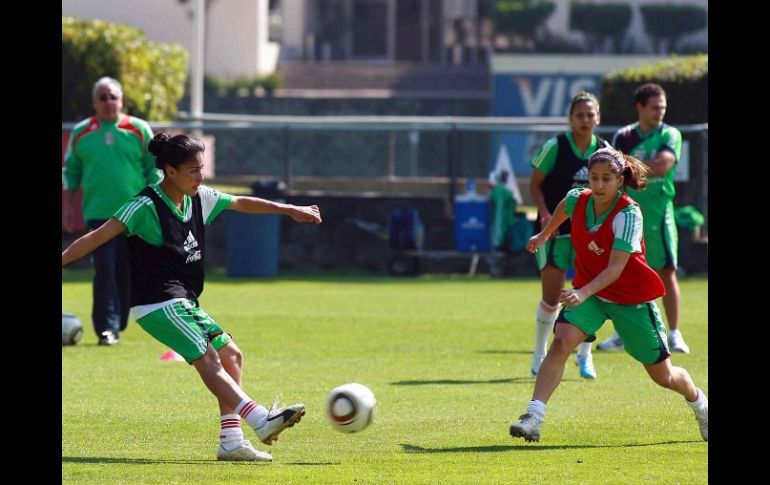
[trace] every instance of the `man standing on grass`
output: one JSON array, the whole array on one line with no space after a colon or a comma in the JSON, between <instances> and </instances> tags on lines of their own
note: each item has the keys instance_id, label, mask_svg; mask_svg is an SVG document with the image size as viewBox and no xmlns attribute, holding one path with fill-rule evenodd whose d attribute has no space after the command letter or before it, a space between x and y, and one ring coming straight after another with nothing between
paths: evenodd
<instances>
[{"instance_id":1,"label":"man standing on grass","mask_svg":"<svg viewBox=\"0 0 770 485\"><path fill-rule=\"evenodd\" d=\"M678 233L674 218L673 200L675 195L674 177L676 164L681 156L682 137L679 130L662 122L667 110L667 95L659 84L648 83L638 88L634 95L634 103L638 116L638 121L622 128L615 134L612 143L615 148L645 162L650 169L649 184L645 190L628 189L628 195L639 204L644 218L644 238L647 249L646 257L649 265L656 271L663 281L666 293L663 297L663 303L668 323L668 346L672 352L689 353L689 347L685 342L679 328L680 292L677 277ZM598 350L621 350L625 346L617 332L596 346Z\"/></svg>"},{"instance_id":2,"label":"man standing on grass","mask_svg":"<svg viewBox=\"0 0 770 485\"><path fill-rule=\"evenodd\" d=\"M122 113L122 88L118 80L104 76L95 83L92 92L95 115L78 123L71 134L65 154L65 166L63 170L63 184L66 194L64 230L71 233L74 228L74 198L78 188L83 187L83 217L89 230L94 230L111 218L124 202L150 183L157 183L163 177L155 167L154 158L147 150L153 132L146 121ZM125 237L121 235L94 251L92 259L94 268L92 321L101 346L119 344L119 332L126 328L129 314L130 282L128 255Z\"/></svg>"}]
</instances>

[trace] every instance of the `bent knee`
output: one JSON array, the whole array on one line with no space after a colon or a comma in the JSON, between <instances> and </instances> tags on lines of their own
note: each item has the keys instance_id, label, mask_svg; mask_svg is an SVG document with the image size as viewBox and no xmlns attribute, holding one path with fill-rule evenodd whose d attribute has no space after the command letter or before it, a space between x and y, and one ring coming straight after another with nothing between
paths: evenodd
<instances>
[{"instance_id":1,"label":"bent knee","mask_svg":"<svg viewBox=\"0 0 770 485\"><path fill-rule=\"evenodd\" d=\"M208 367L213 366L217 368L221 367L222 365L219 355L213 348L209 345L204 353L199 357L191 361L191 364L195 366L206 366Z\"/></svg>"},{"instance_id":2,"label":"bent knee","mask_svg":"<svg viewBox=\"0 0 770 485\"><path fill-rule=\"evenodd\" d=\"M564 338L559 336L555 336L552 342L549 352L555 355L561 355L566 356L572 352L573 346Z\"/></svg>"},{"instance_id":3,"label":"bent knee","mask_svg":"<svg viewBox=\"0 0 770 485\"><path fill-rule=\"evenodd\" d=\"M221 359L229 364L236 366L240 368L243 365L244 357L242 352L234 343L230 342L230 343L221 349L220 348L219 354Z\"/></svg>"}]
</instances>

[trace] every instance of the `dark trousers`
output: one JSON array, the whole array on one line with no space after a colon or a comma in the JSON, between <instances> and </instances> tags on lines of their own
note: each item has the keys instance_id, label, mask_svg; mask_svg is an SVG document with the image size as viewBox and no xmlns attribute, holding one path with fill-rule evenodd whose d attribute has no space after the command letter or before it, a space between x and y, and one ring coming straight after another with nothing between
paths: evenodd
<instances>
[{"instance_id":1,"label":"dark trousers","mask_svg":"<svg viewBox=\"0 0 770 485\"><path fill-rule=\"evenodd\" d=\"M105 330L110 330L117 334L127 327L130 305L130 273L128 247L125 236L120 235L95 250L92 254L91 260L95 271L93 283L93 302L92 319L95 332L99 337ZM88 220L87 227L92 230L97 228L103 224L106 220Z\"/></svg>"}]
</instances>

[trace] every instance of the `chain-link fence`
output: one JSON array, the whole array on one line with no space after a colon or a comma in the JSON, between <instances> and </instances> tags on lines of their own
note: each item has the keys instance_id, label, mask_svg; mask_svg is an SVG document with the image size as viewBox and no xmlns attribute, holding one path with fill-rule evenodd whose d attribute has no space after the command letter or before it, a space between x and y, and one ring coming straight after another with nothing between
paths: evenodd
<instances>
[{"instance_id":1,"label":"chain-link fence","mask_svg":"<svg viewBox=\"0 0 770 485\"><path fill-rule=\"evenodd\" d=\"M531 169L528 164L529 158L545 139L569 129L563 118L443 117L325 116L318 117L286 116L210 115L199 121L156 122L151 124L155 131L165 130L192 133L212 140L215 181L229 184L248 184L259 178L283 179L288 189L301 190L309 189L360 192L439 193L452 200L466 178L485 179L495 165L501 146L509 146L510 137L520 137L520 150L509 150L510 161L526 204L530 203L528 186ZM704 236L708 227L708 123L678 126L683 136L683 148L676 175L677 196L675 206L693 205L705 216ZM596 132L609 140L619 126L599 126ZM75 123L62 123L63 132L71 131Z\"/></svg>"}]
</instances>

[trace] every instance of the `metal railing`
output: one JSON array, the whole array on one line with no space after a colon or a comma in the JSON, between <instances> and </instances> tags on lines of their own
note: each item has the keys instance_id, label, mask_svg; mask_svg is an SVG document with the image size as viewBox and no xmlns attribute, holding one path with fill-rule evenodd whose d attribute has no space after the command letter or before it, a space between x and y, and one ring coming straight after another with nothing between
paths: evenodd
<instances>
[{"instance_id":1,"label":"metal railing","mask_svg":"<svg viewBox=\"0 0 770 485\"><path fill-rule=\"evenodd\" d=\"M190 132L198 136L209 133L216 136L216 152L217 178L232 180L267 176L282 179L289 189L298 180L349 179L355 184L365 179L383 184L411 183L420 188L419 181L439 182L447 187L446 196L453 201L461 178L469 177L486 178L495 157L492 147L499 135L528 134L541 140L530 144L537 147L546 137L566 131L568 126L564 117L475 117L373 116L269 116L208 113L196 120L182 112L179 120L171 122L149 122L153 130L170 130ZM690 180L677 188L685 188L685 202L695 205L708 220L708 123L675 125L690 143ZM519 184L525 187L529 180L526 163L530 154L512 160ZM608 138L620 127L599 125L597 133ZM76 123L62 123L62 131L70 131Z\"/></svg>"}]
</instances>

